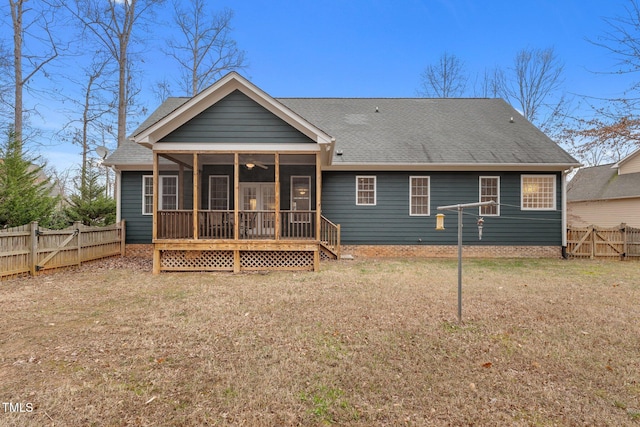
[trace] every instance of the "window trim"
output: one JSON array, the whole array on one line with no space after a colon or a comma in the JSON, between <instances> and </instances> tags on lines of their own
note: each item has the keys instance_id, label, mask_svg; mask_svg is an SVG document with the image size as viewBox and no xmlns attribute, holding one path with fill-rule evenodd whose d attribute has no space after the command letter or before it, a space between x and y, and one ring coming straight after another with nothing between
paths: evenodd
<instances>
[{"instance_id":1,"label":"window trim","mask_svg":"<svg viewBox=\"0 0 640 427\"><path fill-rule=\"evenodd\" d=\"M423 217L430 216L431 191L430 187L431 181L430 176L426 175L410 175L409 178L409 216L419 217ZM414 196L412 192L413 188L412 182L414 178L422 178L420 179L427 178L427 213L419 213L421 214L416 213L412 213L413 209L413 198Z\"/></svg>"},{"instance_id":2,"label":"window trim","mask_svg":"<svg viewBox=\"0 0 640 427\"><path fill-rule=\"evenodd\" d=\"M355 198L355 202L356 206L377 206L377 176L373 175L357 175L355 181L355 187L356 191ZM373 179L373 203L359 203L359 192L361 191L359 187L359 180L363 178Z\"/></svg>"},{"instance_id":3,"label":"window trim","mask_svg":"<svg viewBox=\"0 0 640 427\"><path fill-rule=\"evenodd\" d=\"M481 202L483 201L482 198L483 197L482 190L482 179L497 179L497 183L496 206L496 214L487 214L482 212L483 206L479 206L478 214L481 216L488 216L495 217L500 216L500 205L501 187L501 183L500 176L483 176L479 176L478 184L479 186L479 196L478 200Z\"/></svg>"},{"instance_id":4,"label":"window trim","mask_svg":"<svg viewBox=\"0 0 640 427\"><path fill-rule=\"evenodd\" d=\"M212 178L224 178L226 181L226 207L223 211L229 211L230 198L229 187L229 175L209 175L208 201L208 210L213 210L211 206L212 204L212 196L211 192L212 188Z\"/></svg>"},{"instance_id":5,"label":"window trim","mask_svg":"<svg viewBox=\"0 0 640 427\"><path fill-rule=\"evenodd\" d=\"M153 175L143 175L142 178L142 215L148 216L153 214ZM146 205L145 201L146 197L151 197L151 212L145 211ZM151 178L151 194L146 194L146 180Z\"/></svg>"},{"instance_id":6,"label":"window trim","mask_svg":"<svg viewBox=\"0 0 640 427\"><path fill-rule=\"evenodd\" d=\"M520 187L521 210L526 211L557 211L557 176L554 174L521 174ZM524 204L524 178L553 178L552 203L552 207L525 207Z\"/></svg>"},{"instance_id":7,"label":"window trim","mask_svg":"<svg viewBox=\"0 0 640 427\"><path fill-rule=\"evenodd\" d=\"M145 212L145 197L149 196L153 197L153 175L143 175L142 184L142 215L146 216L153 215L153 201L152 204L152 212ZM162 181L167 178L174 178L176 181L176 191L179 187L178 175L159 175L160 185L158 191L158 210L163 210L162 201ZM145 184L146 179L152 179L152 193L147 195ZM176 193L175 197L176 203L176 210L179 205L179 194Z\"/></svg>"}]
</instances>

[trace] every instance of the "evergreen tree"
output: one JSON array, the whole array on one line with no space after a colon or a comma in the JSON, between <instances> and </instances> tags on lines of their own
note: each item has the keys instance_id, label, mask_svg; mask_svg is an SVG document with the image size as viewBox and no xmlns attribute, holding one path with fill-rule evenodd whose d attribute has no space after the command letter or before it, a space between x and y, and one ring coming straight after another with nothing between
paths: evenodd
<instances>
[{"instance_id":1,"label":"evergreen tree","mask_svg":"<svg viewBox=\"0 0 640 427\"><path fill-rule=\"evenodd\" d=\"M12 130L9 130L7 140L0 148L0 227L12 227L26 224L32 221L36 221L47 227L58 202L58 198L51 196L52 186L43 171L44 166L36 166L37 157L30 157Z\"/></svg>"},{"instance_id":2,"label":"evergreen tree","mask_svg":"<svg viewBox=\"0 0 640 427\"><path fill-rule=\"evenodd\" d=\"M116 203L114 199L106 196L106 186L101 183L99 170L90 159L80 173L82 174L76 179L76 192L68 199L69 205L65 210L67 217L72 221L81 221L84 225L91 226L101 226L113 224L116 218Z\"/></svg>"}]
</instances>

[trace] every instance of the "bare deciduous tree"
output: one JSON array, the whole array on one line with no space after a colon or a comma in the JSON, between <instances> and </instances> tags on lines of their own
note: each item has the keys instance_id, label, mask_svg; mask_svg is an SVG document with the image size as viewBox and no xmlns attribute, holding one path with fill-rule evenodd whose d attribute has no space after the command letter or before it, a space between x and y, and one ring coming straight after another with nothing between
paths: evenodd
<instances>
[{"instance_id":1,"label":"bare deciduous tree","mask_svg":"<svg viewBox=\"0 0 640 427\"><path fill-rule=\"evenodd\" d=\"M590 118L577 117L564 129L564 135L571 145L571 152L587 164L595 165L605 162L617 162L640 146L640 116L637 112L639 98L640 80L636 80L622 97L607 99L596 99L585 96L584 101L588 103L593 113ZM640 72L640 3L636 0L629 0L622 15L603 19L607 26L607 30L595 40L588 40L593 44L611 52L616 59L613 71L598 71L599 73L616 75Z\"/></svg>"},{"instance_id":2,"label":"bare deciduous tree","mask_svg":"<svg viewBox=\"0 0 640 427\"><path fill-rule=\"evenodd\" d=\"M563 73L564 65L558 58L553 48L541 49L534 49L526 48L517 53L512 67L508 75L503 72L499 79L498 85L501 96L522 113L525 118L545 130L550 127L550 122L558 113L565 101L562 95L558 96L563 82Z\"/></svg>"},{"instance_id":3,"label":"bare deciduous tree","mask_svg":"<svg viewBox=\"0 0 640 427\"><path fill-rule=\"evenodd\" d=\"M55 9L42 2L25 9L26 0L9 0L11 18L13 34L13 56L11 65L13 69L12 83L14 87L13 100L13 123L16 141L17 139L20 149L24 141L24 92L28 87L30 80L38 73L44 71L44 67L59 56L59 45L54 39L54 35L51 28L54 17Z\"/></svg>"},{"instance_id":4,"label":"bare deciduous tree","mask_svg":"<svg viewBox=\"0 0 640 427\"><path fill-rule=\"evenodd\" d=\"M437 64L428 65L421 76L421 87L417 92L422 96L447 98L463 96L465 92L468 79L464 64L456 55L445 52L441 55Z\"/></svg>"},{"instance_id":5,"label":"bare deciduous tree","mask_svg":"<svg viewBox=\"0 0 640 427\"><path fill-rule=\"evenodd\" d=\"M81 179L81 189L85 186L85 179L87 175L86 167L90 151L95 148L96 140L93 136L101 134L104 135L105 124L101 122L102 118L112 113L113 107L113 103L109 103L109 99L105 99L104 94L111 92L108 87L104 88L104 83L102 79L108 64L106 59L97 57L95 62L85 70L85 76L86 80L83 86L83 97L81 101L77 102L82 109L82 115L80 121L80 128L74 138L74 142L80 146L82 150Z\"/></svg>"},{"instance_id":6,"label":"bare deciduous tree","mask_svg":"<svg viewBox=\"0 0 640 427\"><path fill-rule=\"evenodd\" d=\"M190 0L187 7L183 8L183 2L174 1L174 21L181 36L180 40L174 38L168 41L168 54L175 59L181 68L182 76L180 87L187 94L193 96L209 85L224 72L245 68L245 53L237 47L236 41L231 38L231 21L234 15L232 10L227 9L217 12L207 9L208 3L204 0Z\"/></svg>"},{"instance_id":7,"label":"bare deciduous tree","mask_svg":"<svg viewBox=\"0 0 640 427\"><path fill-rule=\"evenodd\" d=\"M498 67L491 69L485 69L483 73L477 76L474 86L474 96L486 98L495 98L500 97L500 89L499 85L501 81L501 71Z\"/></svg>"},{"instance_id":8,"label":"bare deciduous tree","mask_svg":"<svg viewBox=\"0 0 640 427\"><path fill-rule=\"evenodd\" d=\"M74 8L67 6L71 12L95 38L96 42L108 52L117 68L118 77L117 90L117 128L116 137L118 145L126 138L127 126L127 115L135 94L135 85L132 77L133 71L133 66L131 46L134 41L140 41L133 29L149 18L154 6L160 4L164 0L76 0Z\"/></svg>"},{"instance_id":9,"label":"bare deciduous tree","mask_svg":"<svg viewBox=\"0 0 640 427\"><path fill-rule=\"evenodd\" d=\"M595 40L588 40L593 44L603 48L613 54L617 58L616 69L611 73L616 74L623 74L634 73L640 71L640 3L636 0L629 0L628 4L623 15L610 18L603 18L604 22L608 25L608 30ZM640 81L636 81L630 89L635 92L640 88Z\"/></svg>"},{"instance_id":10,"label":"bare deciduous tree","mask_svg":"<svg viewBox=\"0 0 640 427\"><path fill-rule=\"evenodd\" d=\"M563 138L568 144L572 153L588 165L597 165L603 163L610 163L619 161L640 146L640 117L633 113L634 109L622 99L617 102L610 102L601 107L591 106L595 114L590 118L576 118L571 122L571 126L566 126L563 133Z\"/></svg>"}]
</instances>

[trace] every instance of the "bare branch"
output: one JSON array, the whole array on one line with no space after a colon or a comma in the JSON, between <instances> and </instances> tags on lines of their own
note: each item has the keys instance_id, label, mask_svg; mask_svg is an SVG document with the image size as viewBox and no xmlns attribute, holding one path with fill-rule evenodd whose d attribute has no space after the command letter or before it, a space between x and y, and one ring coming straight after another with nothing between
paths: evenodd
<instances>
[{"instance_id":1,"label":"bare branch","mask_svg":"<svg viewBox=\"0 0 640 427\"><path fill-rule=\"evenodd\" d=\"M175 59L179 65L183 75L179 86L188 94L194 95L208 86L225 72L245 68L245 53L238 49L236 42L231 38L233 11L225 9L218 13L204 9L207 4L204 0L189 0L187 9L182 8L182 2L174 1L174 20L181 33L181 40L172 39L167 42L169 49L165 52Z\"/></svg>"},{"instance_id":2,"label":"bare branch","mask_svg":"<svg viewBox=\"0 0 640 427\"><path fill-rule=\"evenodd\" d=\"M446 98L462 96L465 92L468 78L466 74L464 64L456 55L445 52L441 55L437 64L428 65L421 76L421 81L422 87L417 91L420 95L424 96Z\"/></svg>"}]
</instances>

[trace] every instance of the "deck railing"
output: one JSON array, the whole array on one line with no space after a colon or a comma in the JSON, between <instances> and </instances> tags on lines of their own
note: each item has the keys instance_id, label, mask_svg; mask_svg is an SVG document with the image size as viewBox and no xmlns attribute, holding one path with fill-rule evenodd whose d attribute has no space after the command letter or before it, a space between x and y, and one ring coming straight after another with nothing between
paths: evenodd
<instances>
[{"instance_id":1,"label":"deck railing","mask_svg":"<svg viewBox=\"0 0 640 427\"><path fill-rule=\"evenodd\" d=\"M199 238L204 239L234 239L234 223L233 225L234 213L232 210L227 210L223 211L199 211Z\"/></svg>"},{"instance_id":2,"label":"deck railing","mask_svg":"<svg viewBox=\"0 0 640 427\"><path fill-rule=\"evenodd\" d=\"M340 257L340 248L341 244L340 239L340 225L332 223L332 222L323 216L321 216L320 237L320 242L329 250L339 259Z\"/></svg>"},{"instance_id":3,"label":"deck railing","mask_svg":"<svg viewBox=\"0 0 640 427\"><path fill-rule=\"evenodd\" d=\"M238 240L276 240L276 229L275 225L276 213L271 210L253 210L249 211L239 211ZM214 211L205 210L198 212L198 239L234 239L234 211L230 210ZM315 226L316 212L312 210L297 210L293 211L280 211L280 239L305 239L312 240L316 239ZM189 210L158 211L158 220L157 239L193 239L193 211Z\"/></svg>"},{"instance_id":4,"label":"deck railing","mask_svg":"<svg viewBox=\"0 0 640 427\"><path fill-rule=\"evenodd\" d=\"M281 211L281 237L287 239L315 239L315 224L316 212L311 210L297 210L293 211Z\"/></svg>"},{"instance_id":5,"label":"deck railing","mask_svg":"<svg viewBox=\"0 0 640 427\"><path fill-rule=\"evenodd\" d=\"M162 211L158 211L157 222L157 238L162 239L189 239L193 238L193 210L164 210Z\"/></svg>"}]
</instances>

